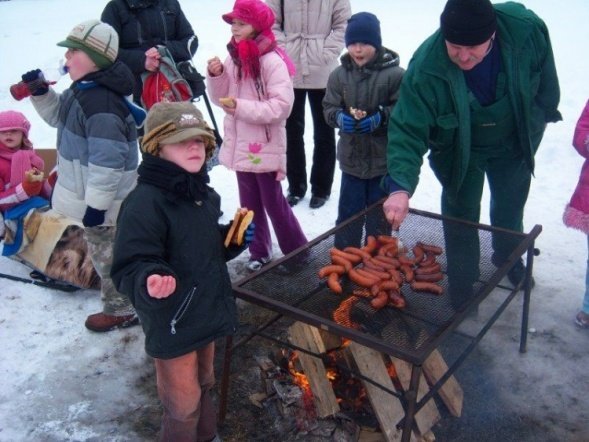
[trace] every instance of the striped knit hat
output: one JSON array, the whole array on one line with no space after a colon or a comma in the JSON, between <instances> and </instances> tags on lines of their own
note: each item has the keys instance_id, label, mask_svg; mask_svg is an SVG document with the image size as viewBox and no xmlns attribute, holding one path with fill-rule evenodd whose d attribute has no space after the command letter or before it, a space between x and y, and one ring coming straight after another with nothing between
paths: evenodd
<instances>
[{"instance_id":1,"label":"striped knit hat","mask_svg":"<svg viewBox=\"0 0 589 442\"><path fill-rule=\"evenodd\" d=\"M117 57L119 46L119 38L117 32L109 25L98 20L89 20L75 26L64 41L60 42L56 45L68 48L80 49L85 52L100 69L106 68L113 64Z\"/></svg>"}]
</instances>

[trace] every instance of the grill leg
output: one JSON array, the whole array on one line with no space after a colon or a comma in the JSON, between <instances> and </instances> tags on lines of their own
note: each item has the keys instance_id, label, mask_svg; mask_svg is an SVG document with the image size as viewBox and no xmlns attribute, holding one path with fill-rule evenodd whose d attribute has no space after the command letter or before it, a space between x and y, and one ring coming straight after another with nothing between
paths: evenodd
<instances>
[{"instance_id":1,"label":"grill leg","mask_svg":"<svg viewBox=\"0 0 589 442\"><path fill-rule=\"evenodd\" d=\"M232 354L232 336L227 336L226 339L223 364L223 369L221 385L218 419L219 424L223 423L225 419L227 410L227 399L229 384L229 379L231 362Z\"/></svg>"},{"instance_id":2,"label":"grill leg","mask_svg":"<svg viewBox=\"0 0 589 442\"><path fill-rule=\"evenodd\" d=\"M409 388L404 395L407 405L401 441L406 442L410 441L414 419L417 399L417 395L421 373L421 366L412 365L411 378Z\"/></svg>"},{"instance_id":3,"label":"grill leg","mask_svg":"<svg viewBox=\"0 0 589 442\"><path fill-rule=\"evenodd\" d=\"M529 319L529 311L531 295L531 282L533 266L533 259L535 252L534 245L533 243L527 251L526 268L526 272L524 284L524 298L522 314L522 324L520 340L520 353L525 353L527 350L527 339Z\"/></svg>"}]
</instances>

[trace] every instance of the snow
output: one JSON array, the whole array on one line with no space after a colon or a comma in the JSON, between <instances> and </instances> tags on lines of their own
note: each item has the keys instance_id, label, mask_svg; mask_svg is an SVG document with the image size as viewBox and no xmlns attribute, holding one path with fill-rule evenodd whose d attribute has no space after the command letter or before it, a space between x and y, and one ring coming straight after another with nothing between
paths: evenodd
<instances>
[{"instance_id":1,"label":"snow","mask_svg":"<svg viewBox=\"0 0 589 442\"><path fill-rule=\"evenodd\" d=\"M143 405L138 382L151 371L151 363L143 351L143 335L140 327L103 334L90 333L82 326L86 316L102 309L98 292L90 290L64 293L0 278L0 343L3 353L0 363L0 441L41 440L54 441L61 440L82 441L97 440L126 441L139 439L126 418ZM587 392L587 332L576 329L572 321L581 304L587 256L587 240L581 233L566 228L561 221L562 211L576 184L582 161L571 146L574 126L589 94L586 80L589 64L583 43L589 41L589 4L584 0L569 0L563 3L550 0L529 0L526 4L545 20L550 30L560 79L562 123L550 124L536 159L537 165L525 216L525 231L540 223L544 228L536 244L542 253L535 261L535 279L530 324L536 330L525 358L517 368L530 374L530 388L549 395L554 386L577 398L581 409L589 409L587 400L581 392ZM99 17L105 2L82 0L12 0L0 2L0 52L2 56L0 75L0 110L21 110L32 122L30 137L36 147L55 147L55 132L38 117L28 100L15 103L8 91L9 85L19 80L21 74L31 69L55 66L65 51L56 45L78 21ZM352 0L353 13L362 10L375 12L381 21L384 44L400 53L402 65L406 66L415 48L436 28L445 0L396 1ZM229 29L219 16L231 9L234 0L221 0L213 2L183 2L183 8L201 42L194 63L204 72L206 60L216 55L225 57ZM340 175L337 171L331 199L319 210L309 210L307 197L293 209L310 240L332 227L336 217ZM219 165L211 173L213 185L222 196L225 223L238 205L235 175ZM413 207L438 213L440 187L427 166L423 168L419 188L411 202ZM29 269L10 259L0 258L0 272L27 278ZM558 371L553 368L556 359L545 357L548 347L542 345L548 340L563 352ZM488 195L485 191L481 221L488 224ZM516 346L509 345L505 358L518 356ZM309 124L305 139L312 146L312 128ZM517 315L514 324L504 323L517 336ZM56 87L60 90L69 85L67 76ZM222 122L221 112L215 110L217 122ZM206 115L205 105L198 105Z\"/></svg>"}]
</instances>

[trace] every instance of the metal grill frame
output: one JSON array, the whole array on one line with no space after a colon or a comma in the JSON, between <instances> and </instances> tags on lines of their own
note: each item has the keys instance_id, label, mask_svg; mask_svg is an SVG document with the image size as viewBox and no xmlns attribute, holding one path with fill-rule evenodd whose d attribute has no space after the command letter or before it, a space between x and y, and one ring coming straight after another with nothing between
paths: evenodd
<instances>
[{"instance_id":1,"label":"metal grill frame","mask_svg":"<svg viewBox=\"0 0 589 442\"><path fill-rule=\"evenodd\" d=\"M488 235L503 235L517 241L517 245L507 260L499 267L487 273L486 277L479 279L474 295L458 309L442 324L437 324L432 334L427 337L418 348L410 349L387 342L371 334L338 324L332 320L299 307L323 289L319 285L316 290L307 293L296 303L289 303L255 291L248 287L280 268L286 268L288 277L289 265L307 254L315 247L352 224L364 219L371 211L382 210L383 200L341 224L333 228L296 250L256 272L234 283L233 290L237 297L279 314L272 322L284 316L303 322L378 351L406 361L413 365L410 387L405 391L401 400L406 411L405 418L396 425L403 427L402 441L409 440L414 421L414 416L454 373L515 297L520 290L524 290L520 344L520 352L526 352L527 332L531 289L530 285L534 255L539 252L534 248L535 240L543 228L538 224L527 234L446 217L426 211L411 209L408 216L440 223L452 223L465 229L475 229ZM467 347L449 367L447 371L420 401L416 400L422 365L431 353L440 347L464 320L466 316L496 288L502 288L509 292ZM526 275L522 283L513 289L499 285L501 280L527 251ZM222 399L226 396L232 340L228 339L225 358L224 377L222 387L221 420L224 415L226 402ZM485 248L481 253L481 260L492 261ZM400 235L404 239L405 228Z\"/></svg>"}]
</instances>

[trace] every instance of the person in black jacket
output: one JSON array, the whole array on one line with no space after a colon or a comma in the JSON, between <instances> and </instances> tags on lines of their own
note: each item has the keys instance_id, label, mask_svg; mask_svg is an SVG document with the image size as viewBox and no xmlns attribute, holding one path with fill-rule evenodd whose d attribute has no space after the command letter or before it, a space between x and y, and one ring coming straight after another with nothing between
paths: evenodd
<instances>
[{"instance_id":1,"label":"person in black jacket","mask_svg":"<svg viewBox=\"0 0 589 442\"><path fill-rule=\"evenodd\" d=\"M209 391L214 383L214 340L234 333L238 324L236 307L226 263L244 250L253 236L253 224L245 231L245 244L224 246L224 240L230 226L218 224L221 197L209 186L204 162L212 156L215 145L214 133L204 120L200 111L190 102L161 103L154 104L149 112L145 124L146 135L142 139L143 160L138 169L138 184L124 201L118 218L111 275L117 288L129 297L136 310L145 334L145 350L155 361L158 393L164 409L159 440L174 440L208 441L216 439L216 415Z\"/></svg>"},{"instance_id":2,"label":"person in black jacket","mask_svg":"<svg viewBox=\"0 0 589 442\"><path fill-rule=\"evenodd\" d=\"M119 36L119 52L118 59L127 65L135 75L134 101L140 105L142 87L141 74L147 71L156 71L159 66L159 55L155 46L165 46L171 53L176 63L190 60L198 48L198 40L190 24L186 18L177 0L112 0L105 7L100 20L111 25L117 32Z\"/></svg>"}]
</instances>

